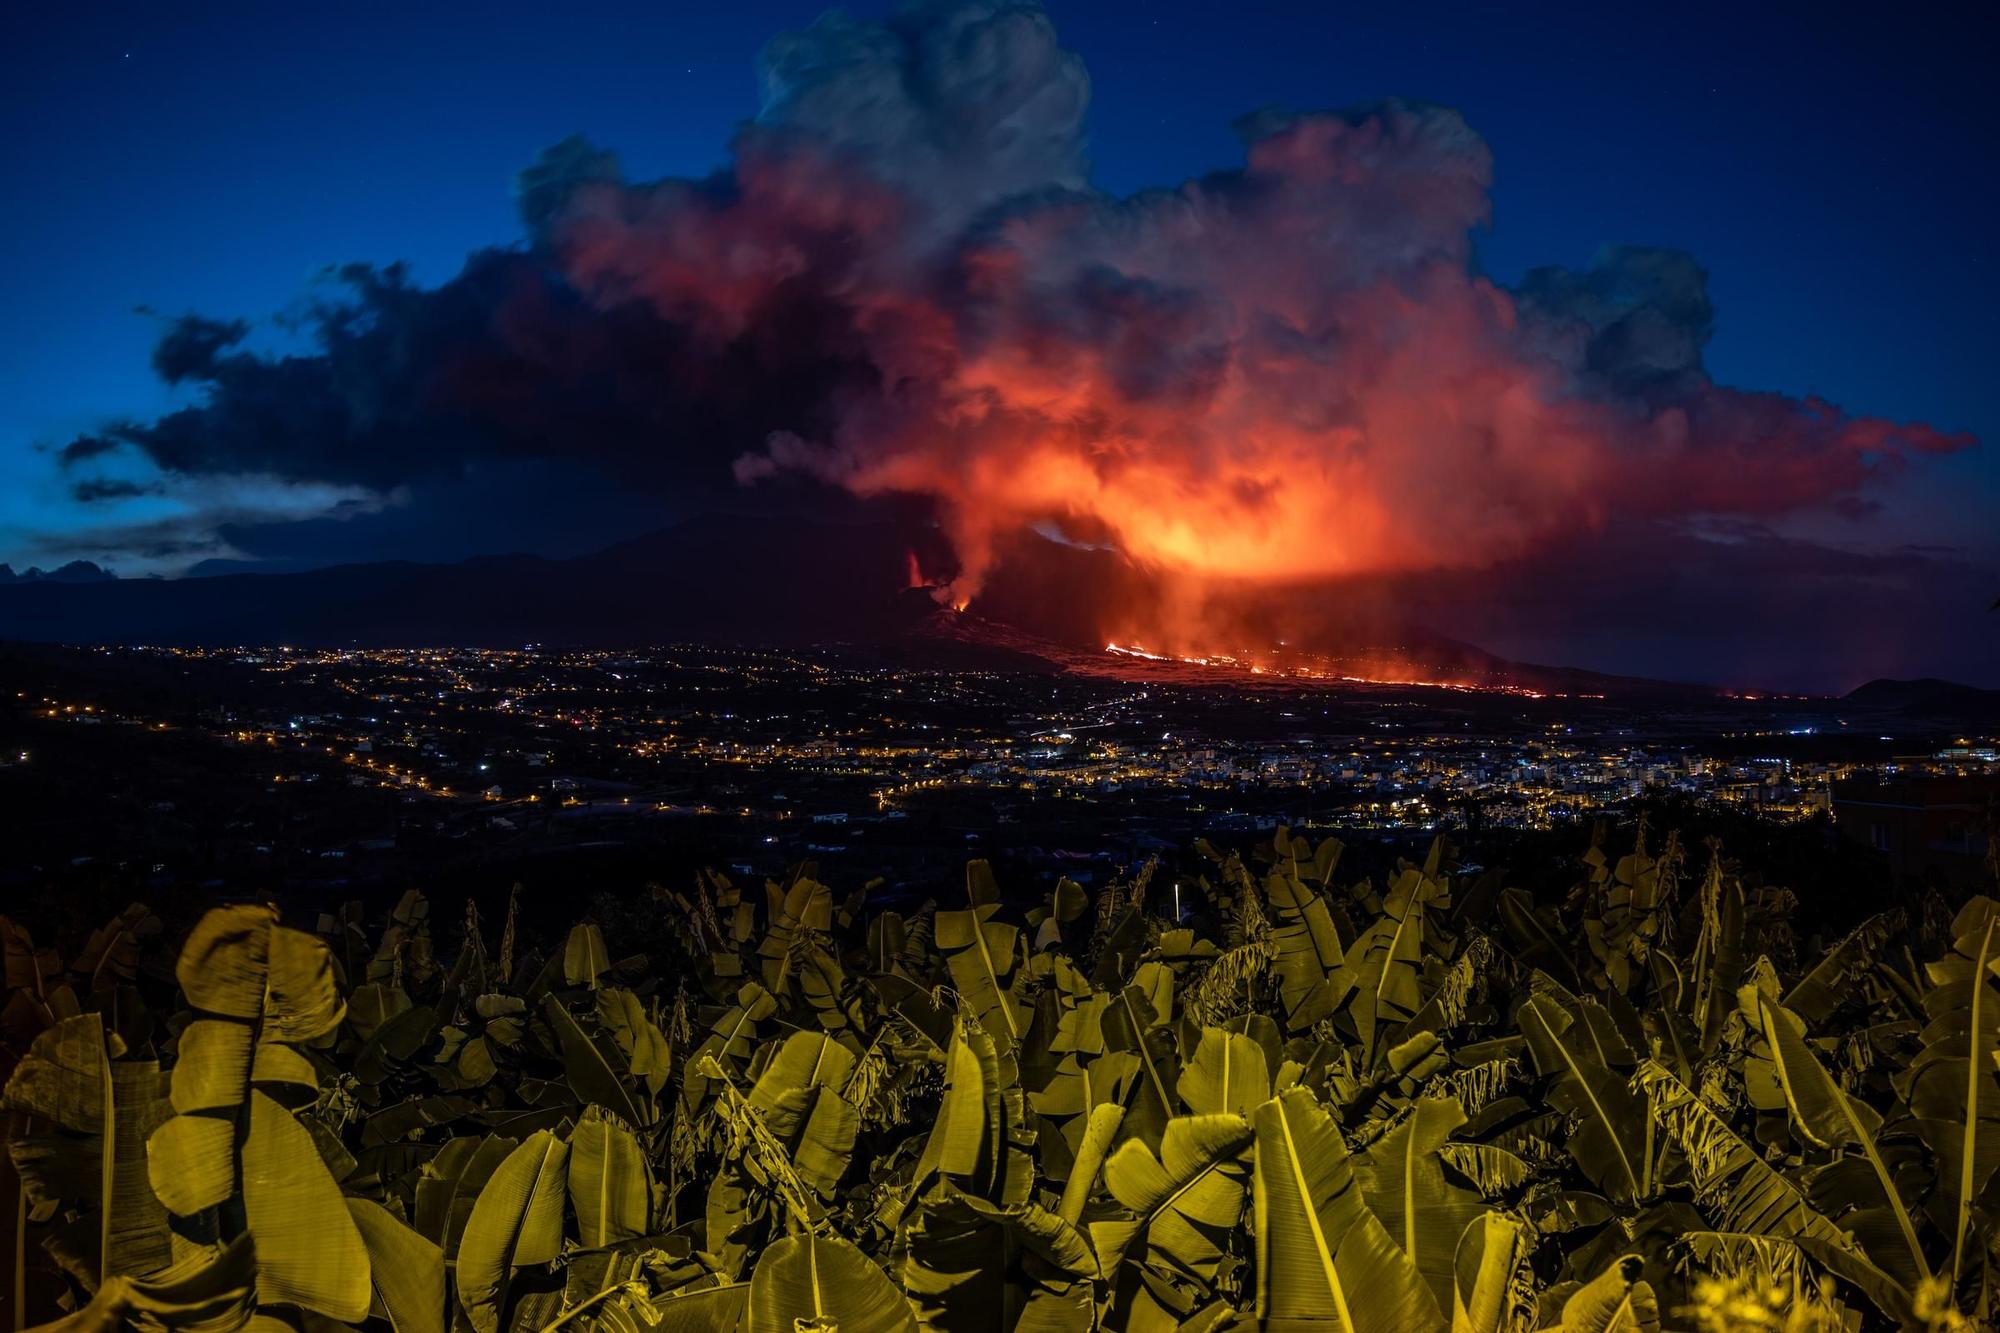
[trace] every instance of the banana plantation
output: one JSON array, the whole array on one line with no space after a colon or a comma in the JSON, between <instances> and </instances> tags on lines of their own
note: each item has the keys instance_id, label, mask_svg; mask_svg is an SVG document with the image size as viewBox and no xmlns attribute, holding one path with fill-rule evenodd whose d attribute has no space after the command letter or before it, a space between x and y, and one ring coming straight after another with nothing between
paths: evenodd
<instances>
[{"instance_id":1,"label":"banana plantation","mask_svg":"<svg viewBox=\"0 0 2000 1333\"><path fill-rule=\"evenodd\" d=\"M1185 926L1154 866L1089 890L1065 879L1036 900L977 860L922 906L821 882L813 865L756 885L710 875L645 902L668 946L641 957L596 920L539 939L516 917L407 894L386 916L354 907L311 920L244 903L171 924L134 905L65 956L5 922L5 1111L18 1200L10 1255L16 1319L74 1330L680 1333L684 1330L1451 1330L1455 1333L1992 1328L2000 1279L2000 904L1913 899L1807 949L1799 893L1757 882L1714 844L1690 848L1641 826L1602 835L1554 898L1459 870L1443 842L1378 883L1342 872L1342 845L1289 835L1235 851L1198 843L1178 881L1205 928Z\"/></svg>"}]
</instances>

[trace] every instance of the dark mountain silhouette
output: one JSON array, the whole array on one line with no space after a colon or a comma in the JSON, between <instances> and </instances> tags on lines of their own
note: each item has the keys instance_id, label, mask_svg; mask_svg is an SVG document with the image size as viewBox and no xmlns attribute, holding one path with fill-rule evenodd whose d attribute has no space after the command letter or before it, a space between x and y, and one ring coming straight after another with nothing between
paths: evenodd
<instances>
[{"instance_id":1,"label":"dark mountain silhouette","mask_svg":"<svg viewBox=\"0 0 2000 1333\"><path fill-rule=\"evenodd\" d=\"M1976 720L2000 720L2000 690L1990 690L1935 678L1903 680L1883 678L1871 681L1847 693L1845 700L1885 711L1914 716Z\"/></svg>"},{"instance_id":2,"label":"dark mountain silhouette","mask_svg":"<svg viewBox=\"0 0 2000 1333\"><path fill-rule=\"evenodd\" d=\"M899 621L896 591L905 582L910 535L890 524L815 524L706 517L578 559L554 560L526 554L482 557L455 564L369 563L277 574L247 573L169 580L125 580L58 586L45 580L0 586L0 637L32 641L189 645L239 644L380 645L423 643L510 647L529 642L607 646L711 638L792 644L851 634L875 638Z\"/></svg>"},{"instance_id":3,"label":"dark mountain silhouette","mask_svg":"<svg viewBox=\"0 0 2000 1333\"><path fill-rule=\"evenodd\" d=\"M1070 670L1146 679L1284 684L1283 670L1254 678L1243 668L1119 658L1106 653L1082 611L1141 594L1104 554L1052 542L1012 556L1029 574L962 615L940 608L925 588L911 586L914 571L951 569L951 553L935 528L914 521L873 518L849 522L716 514L571 560L507 554L451 564L384 562L278 573L233 573L204 577L69 582L46 577L0 584L0 638L41 642L182 645L388 646L418 644L506 647L528 644L609 647L685 642L828 645L904 665L1012 670ZM1703 688L1511 662L1478 648L1376 614L1366 621L1327 624L1315 641L1340 647L1296 655L1290 666L1330 678L1419 683L1436 682L1626 697L1713 696Z\"/></svg>"},{"instance_id":4,"label":"dark mountain silhouette","mask_svg":"<svg viewBox=\"0 0 2000 1333\"><path fill-rule=\"evenodd\" d=\"M9 564L0 563L0 586L24 583L50 583L73 584L113 581L115 575L90 561L79 560L69 562L53 570L46 571L32 566L17 574Z\"/></svg>"}]
</instances>

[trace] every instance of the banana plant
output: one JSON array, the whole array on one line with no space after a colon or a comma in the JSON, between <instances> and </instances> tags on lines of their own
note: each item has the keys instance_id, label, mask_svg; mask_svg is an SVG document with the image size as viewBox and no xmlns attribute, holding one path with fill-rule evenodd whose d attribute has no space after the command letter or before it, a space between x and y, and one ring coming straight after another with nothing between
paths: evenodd
<instances>
[{"instance_id":1,"label":"banana plant","mask_svg":"<svg viewBox=\"0 0 2000 1333\"><path fill-rule=\"evenodd\" d=\"M1442 905L1449 900L1441 883L1416 868L1406 866L1385 896L1381 914L1348 949L1334 985L1336 992L1345 992L1345 1011L1359 1039L1362 1064L1372 1064L1377 1052L1378 1030L1399 1027L1415 1016L1425 1001L1424 979L1426 906L1434 901Z\"/></svg>"},{"instance_id":2,"label":"banana plant","mask_svg":"<svg viewBox=\"0 0 2000 1333\"><path fill-rule=\"evenodd\" d=\"M1236 1289L1227 1283L1232 1254L1226 1239L1237 1230L1248 1202L1254 1131L1244 1115L1222 1112L1176 1117L1166 1125L1158 1155L1141 1141L1128 1140L1103 1165L1103 1182L1116 1207L1088 1225L1089 1234L1105 1276L1111 1281L1119 1308L1138 1313L1142 1308L1179 1322Z\"/></svg>"},{"instance_id":3,"label":"banana plant","mask_svg":"<svg viewBox=\"0 0 2000 1333\"><path fill-rule=\"evenodd\" d=\"M1418 1100L1394 1127L1355 1154L1355 1170L1367 1205L1428 1284L1440 1311L1452 1308L1457 1251L1465 1229L1487 1212L1486 1201L1475 1191L1450 1181L1443 1149L1467 1119L1462 1105L1450 1097L1428 1097Z\"/></svg>"},{"instance_id":4,"label":"banana plant","mask_svg":"<svg viewBox=\"0 0 2000 1333\"><path fill-rule=\"evenodd\" d=\"M27 1120L26 1127L9 1135L8 1147L27 1217L53 1218L68 1210L78 1216L48 1239L50 1254L69 1272L93 1290L114 1277L149 1278L168 1268L177 1258L166 1211L149 1185L146 1155L147 1138L174 1113L168 1099L168 1080L155 1061L113 1059L119 1043L97 1013L65 1018L36 1037L0 1094L0 1107Z\"/></svg>"},{"instance_id":5,"label":"banana plant","mask_svg":"<svg viewBox=\"0 0 2000 1333\"><path fill-rule=\"evenodd\" d=\"M967 867L968 908L936 913L936 940L957 991L986 1032L1001 1059L1010 1063L1027 1028L1027 1016L1012 983L1021 948L1021 928L997 919L1002 906L1000 890L987 863L974 860Z\"/></svg>"},{"instance_id":6,"label":"banana plant","mask_svg":"<svg viewBox=\"0 0 2000 1333\"><path fill-rule=\"evenodd\" d=\"M331 1035L345 1013L330 952L317 936L283 926L273 908L249 905L212 910L198 922L182 949L175 975L193 1016L179 1034L169 1096L175 1115L153 1132L146 1149L152 1191L182 1225L215 1251L245 1230L256 1246L259 1302L294 1305L348 1323L365 1318L373 1298L369 1252L311 1137L290 1107L318 1096L318 1076L301 1048Z\"/></svg>"},{"instance_id":7,"label":"banana plant","mask_svg":"<svg viewBox=\"0 0 2000 1333\"><path fill-rule=\"evenodd\" d=\"M1927 1023L1921 1034L1922 1051L1894 1083L1939 1165L1932 1217L1939 1230L1952 1238L1948 1276L1953 1285L1978 1259L1978 1234L1991 1234L1994 1214L1985 1194L2000 1165L2000 1078L1996 1078L1994 1053L2000 1050L2000 905L1982 895L1965 904L1951 923L1949 951L1926 967L1930 986L1922 996ZM1983 1264L1981 1290L1974 1303L1984 1309L1988 1303Z\"/></svg>"},{"instance_id":8,"label":"banana plant","mask_svg":"<svg viewBox=\"0 0 2000 1333\"><path fill-rule=\"evenodd\" d=\"M1626 1083L1604 1063L1590 1035L1589 1025L1576 1019L1550 996L1535 996L1522 1005L1517 1020L1536 1067L1545 1080L1548 1103L1572 1118L1567 1148L1578 1169L1616 1204L1633 1205L1652 1192L1643 1108Z\"/></svg>"},{"instance_id":9,"label":"banana plant","mask_svg":"<svg viewBox=\"0 0 2000 1333\"><path fill-rule=\"evenodd\" d=\"M1883 1114L1852 1095L1833 1078L1808 1042L1803 1021L1755 987L1744 987L1744 1009L1759 1033L1792 1130L1812 1149L1829 1150L1830 1159L1809 1169L1808 1191L1836 1223L1864 1238L1864 1247L1877 1265L1913 1291L1933 1275L1912 1215L1882 1147Z\"/></svg>"},{"instance_id":10,"label":"banana plant","mask_svg":"<svg viewBox=\"0 0 2000 1333\"><path fill-rule=\"evenodd\" d=\"M1269 922L1269 940L1273 952L1271 966L1278 980L1280 1006L1287 1029L1295 1032L1310 1027L1330 1014L1337 999L1335 977L1345 962L1346 948L1323 895L1293 874L1288 866L1273 870L1262 883L1263 903Z\"/></svg>"},{"instance_id":11,"label":"banana plant","mask_svg":"<svg viewBox=\"0 0 2000 1333\"><path fill-rule=\"evenodd\" d=\"M1784 892L1710 845L1705 871L1681 896L1679 839L1596 837L1565 898L1509 887L1493 872L1466 894L1443 841L1381 883L1339 881L1342 848L1281 830L1262 847L1198 848L1175 882L1206 900L1212 930L1164 919L1163 860L1084 892L1066 881L1011 895L983 861L967 867L965 906L868 912L879 883L840 893L807 864L746 893L712 871L683 893L655 890L670 953L656 964L621 947L616 911L539 940L510 906L497 952L472 907L442 927L415 890L380 914L350 903L305 932L262 905L219 908L185 934L136 907L58 952L0 921L9 994L0 1036L14 1065L0 1097L22 1224L71 1293L64 1333L241 1333L254 1323L415 1333L677 1333L681 1330L1217 1330L1230 1327L1593 1333L1700 1327L1753 1304L1799 1326L1963 1328L1993 1317L2000 1127L2000 911L1991 899L1879 915L1796 967Z\"/></svg>"},{"instance_id":12,"label":"banana plant","mask_svg":"<svg viewBox=\"0 0 2000 1333\"><path fill-rule=\"evenodd\" d=\"M1900 1321L1911 1312L1913 1296L1910 1284L1881 1269L1853 1235L1823 1213L1800 1184L1774 1168L1709 1105L1663 1066L1651 1060L1642 1063L1634 1081L1648 1097L1650 1113L1684 1157L1692 1191L1712 1224L1712 1244L1727 1245L1746 1239L1767 1256L1773 1252L1806 1254L1861 1289L1887 1315ZM1690 1232L1690 1240L1710 1241Z\"/></svg>"}]
</instances>

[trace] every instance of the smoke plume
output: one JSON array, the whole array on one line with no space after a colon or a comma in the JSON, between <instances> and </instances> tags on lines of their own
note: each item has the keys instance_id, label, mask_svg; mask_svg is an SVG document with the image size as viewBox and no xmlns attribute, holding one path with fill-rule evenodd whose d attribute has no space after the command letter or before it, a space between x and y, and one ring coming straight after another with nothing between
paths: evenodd
<instances>
[{"instance_id":1,"label":"smoke plume","mask_svg":"<svg viewBox=\"0 0 2000 1333\"><path fill-rule=\"evenodd\" d=\"M787 310L832 308L874 373L840 384L818 425L779 430L734 461L741 482L800 472L861 495L916 494L935 501L962 563L949 595L960 602L981 592L1003 538L1035 525L1120 550L1141 567L1200 582L1299 582L1353 574L1488 566L1623 519L1695 514L1763 517L1859 496L1878 474L1963 442L1922 427L1846 417L1830 405L1716 386L1700 357L1714 318L1699 267L1674 251L1615 249L1582 272L1544 268L1512 292L1479 275L1470 239L1489 214L1490 151L1455 111L1409 104L1245 119L1243 164L1173 188L1117 199L1083 184L1083 73L1033 5L919 7L880 27L835 17L776 42L767 55L767 111L741 134L726 182L630 185L595 174L548 211L544 237L571 283L608 310L635 299L718 342L783 335Z\"/></svg>"}]
</instances>

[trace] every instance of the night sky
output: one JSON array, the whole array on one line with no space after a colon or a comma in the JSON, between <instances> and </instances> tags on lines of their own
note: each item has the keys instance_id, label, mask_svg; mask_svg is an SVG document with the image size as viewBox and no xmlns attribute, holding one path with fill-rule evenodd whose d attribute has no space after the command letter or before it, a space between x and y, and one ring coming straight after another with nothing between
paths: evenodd
<instances>
[{"instance_id":1,"label":"night sky","mask_svg":"<svg viewBox=\"0 0 2000 1333\"><path fill-rule=\"evenodd\" d=\"M759 49L777 33L808 28L821 6L746 1L729 5L14 6L0 21L0 153L12 200L0 223L0 558L19 568L87 557L129 576L522 550L575 554L716 504L754 503L769 475L807 475L860 495L907 487L937 500L962 554L1047 507L1039 492L987 512L970 463L911 455L911 422L854 402L915 336L906 329L849 356L841 339L854 306L908 310L914 278L803 243L806 292L759 286L760 313L743 317L728 293L663 283L662 194L619 186L655 212L605 230L589 164L554 193L559 217L529 238L515 176L570 134L616 154L623 183L731 171L733 133L760 112ZM1595 343L1563 388L1618 425L1576 446L1577 466L1605 481L1499 519L1447 509L1465 542L1376 540L1380 554L1278 573L1430 579L1419 610L1440 628L1514 655L1648 675L1835 689L1876 674L1945 674L2000 687L2000 453L2000 336L1994 329L1991 43L1964 29L1971 7L1711 6L1619 15L1602 7L1050 3L1055 33L1088 71L1087 187L1116 198L1243 166L1245 112L1378 106L1386 97L1456 109L1491 151L1491 215L1450 263L1558 320L1579 319L1588 279L1532 282L1539 265L1585 274L1610 245L1685 250L1706 274L1713 337L1642 384ZM1710 381L1926 430L1889 446L1901 461L1817 484L1810 473L1859 447L1807 407L1712 446L1674 504L1646 500L1689 470L1633 471L1628 425L1706 393ZM1240 314L1262 277L1204 277L1187 297L1102 236L1047 241L1098 297L1037 310L1020 348L1133 352L1101 323L1137 300L1199 341L1218 308ZM954 182L898 142L841 170L842 227L916 197L928 212L903 249L944 254L937 228L982 226ZM416 330L325 374L281 359L312 360L341 304ZM1330 501L1297 517L1423 527L1404 477L1368 463L1366 513ZM1124 526L1138 487L1064 519L1067 538L1173 562ZM1107 375L1131 421L1156 424L1165 388L1119 361ZM530 341L554 388L518 390L519 364L468 346L486 336ZM1507 368L1533 362L1543 346L1501 313ZM1001 306L924 290L961 328ZM1448 233L1459 213L1427 192L1407 206ZM1496 464L1477 500L1543 474ZM1239 578L1273 559L1261 548L1207 573ZM766 215L716 204L723 236ZM702 435L698 448L656 440L662 420ZM772 138L785 173L815 150ZM1326 286L1348 320L1357 276ZM271 407L297 383L321 408ZM177 409L206 408L167 432L150 424ZM810 354L767 346L803 327ZM674 366L658 396L644 381L652 364ZM463 292L429 303L414 295L457 280ZM1024 196L1054 187L1023 167ZM1214 193L1247 209L1240 181ZM1594 291L1630 290L1623 268ZM787 131L811 135L810 102ZM1793 452L1760 472L1762 448ZM996 187L981 207L1016 208Z\"/></svg>"}]
</instances>

